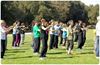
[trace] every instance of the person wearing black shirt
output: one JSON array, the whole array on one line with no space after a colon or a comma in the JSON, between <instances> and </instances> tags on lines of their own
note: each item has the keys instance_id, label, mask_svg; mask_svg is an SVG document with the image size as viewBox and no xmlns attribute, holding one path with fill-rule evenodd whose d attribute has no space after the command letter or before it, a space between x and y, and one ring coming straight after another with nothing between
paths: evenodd
<instances>
[{"instance_id":1,"label":"person wearing black shirt","mask_svg":"<svg viewBox=\"0 0 100 65\"><path fill-rule=\"evenodd\" d=\"M46 57L47 47L47 38L48 40L46 30L50 28L50 26L47 27L46 24L46 22L42 22L41 29L41 36L42 44L42 48L40 56L40 60L41 60L45 59L43 58Z\"/></svg>"}]
</instances>

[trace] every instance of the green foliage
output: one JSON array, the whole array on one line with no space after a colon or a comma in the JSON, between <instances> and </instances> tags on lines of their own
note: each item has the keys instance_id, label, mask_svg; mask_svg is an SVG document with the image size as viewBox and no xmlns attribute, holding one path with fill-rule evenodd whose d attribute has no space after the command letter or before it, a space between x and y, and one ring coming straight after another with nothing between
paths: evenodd
<instances>
[{"instance_id":1,"label":"green foliage","mask_svg":"<svg viewBox=\"0 0 100 65\"><path fill-rule=\"evenodd\" d=\"M52 19L57 20L64 22L66 22L70 19L76 20L80 20L78 19L85 21L83 22L96 23L97 19L96 21L96 18L99 14L99 5L94 6L90 5L92 6L87 6L82 3L83 2L77 1L2 1L1 4L1 13L2 19L6 20L9 25L13 23L14 21L18 19L18 20L22 20L20 21L27 23L25 24L30 25L31 21L38 15L48 20L48 21Z\"/></svg>"}]
</instances>

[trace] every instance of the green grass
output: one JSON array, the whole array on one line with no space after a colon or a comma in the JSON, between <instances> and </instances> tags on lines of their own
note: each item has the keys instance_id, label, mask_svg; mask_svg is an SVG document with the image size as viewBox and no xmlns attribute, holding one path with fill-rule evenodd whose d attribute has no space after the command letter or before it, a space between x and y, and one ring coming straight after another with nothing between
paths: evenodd
<instances>
[{"instance_id":1,"label":"green grass","mask_svg":"<svg viewBox=\"0 0 100 65\"><path fill-rule=\"evenodd\" d=\"M11 45L12 45L12 36L8 36L8 45L7 47L8 49L5 54L4 59L0 62L3 64L98 64L99 62L99 60L97 60L94 53L93 54L93 50L94 40L93 42L94 35L93 30L88 30L87 33L87 39L83 49L82 53L78 53L76 49L77 45L77 43L74 44L73 55L67 55L66 50L67 49L62 49L61 45L60 47L59 45L59 49L48 50L47 54L47 58L44 60L39 60L39 55L37 56L33 55L33 51L31 47L31 43L32 41L31 35L26 35L25 40L25 44L20 47L22 48L18 49L13 49Z\"/></svg>"}]
</instances>

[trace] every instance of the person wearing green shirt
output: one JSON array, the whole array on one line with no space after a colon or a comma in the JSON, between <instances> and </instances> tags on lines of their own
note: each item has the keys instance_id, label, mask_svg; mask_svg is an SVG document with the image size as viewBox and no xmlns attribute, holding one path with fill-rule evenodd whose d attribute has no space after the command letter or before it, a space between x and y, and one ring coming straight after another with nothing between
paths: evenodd
<instances>
[{"instance_id":1,"label":"person wearing green shirt","mask_svg":"<svg viewBox=\"0 0 100 65\"><path fill-rule=\"evenodd\" d=\"M35 25L33 27L33 33L34 37L33 35L34 41L34 53L37 55L39 53L40 45L40 31L39 22L35 22Z\"/></svg>"}]
</instances>

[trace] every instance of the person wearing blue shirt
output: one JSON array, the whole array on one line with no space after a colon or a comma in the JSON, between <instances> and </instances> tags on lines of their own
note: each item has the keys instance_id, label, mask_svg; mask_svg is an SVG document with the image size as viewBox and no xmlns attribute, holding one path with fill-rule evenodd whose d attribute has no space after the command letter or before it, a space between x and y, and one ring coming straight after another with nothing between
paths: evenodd
<instances>
[{"instance_id":1,"label":"person wearing blue shirt","mask_svg":"<svg viewBox=\"0 0 100 65\"><path fill-rule=\"evenodd\" d=\"M62 28L63 33L62 34L63 42L62 46L65 46L67 40L68 34L68 32L66 24L63 24L63 30Z\"/></svg>"},{"instance_id":2,"label":"person wearing blue shirt","mask_svg":"<svg viewBox=\"0 0 100 65\"><path fill-rule=\"evenodd\" d=\"M56 48L58 48L58 38L60 31L61 27L58 22L57 20L55 23L56 25L54 27L55 32L54 33L54 45L52 45Z\"/></svg>"}]
</instances>

